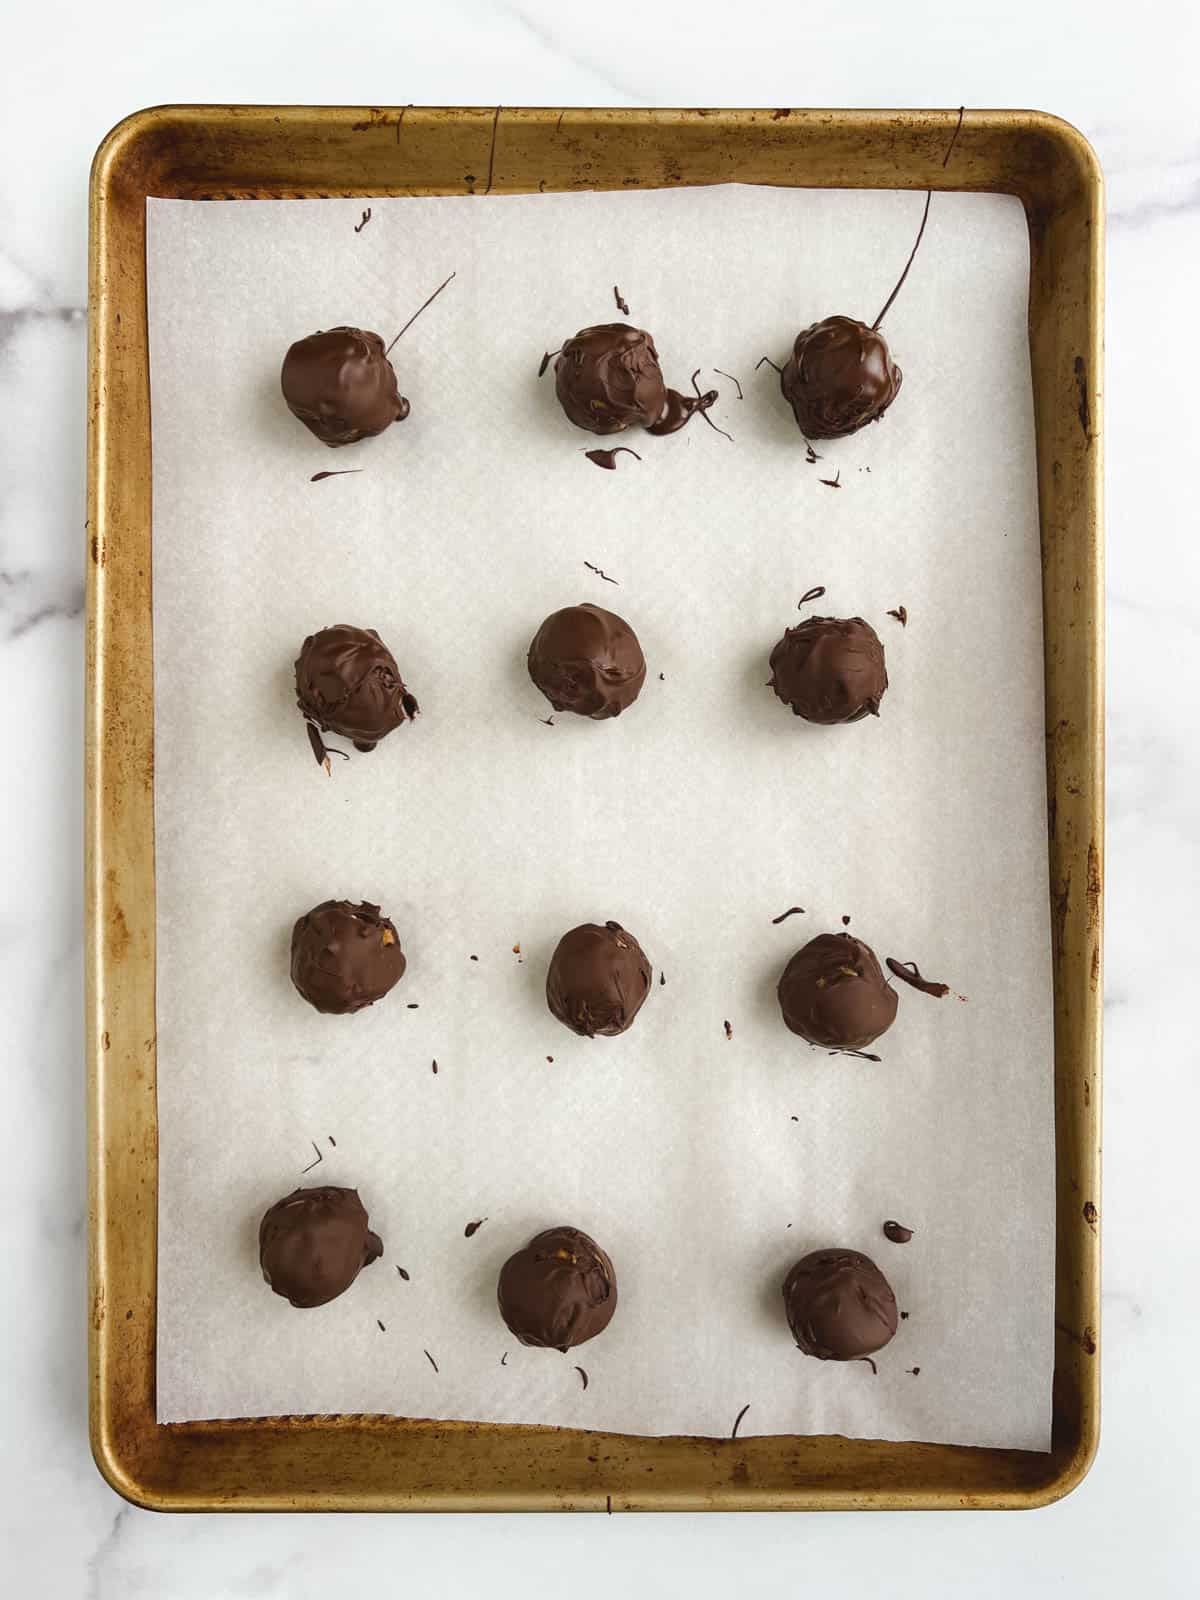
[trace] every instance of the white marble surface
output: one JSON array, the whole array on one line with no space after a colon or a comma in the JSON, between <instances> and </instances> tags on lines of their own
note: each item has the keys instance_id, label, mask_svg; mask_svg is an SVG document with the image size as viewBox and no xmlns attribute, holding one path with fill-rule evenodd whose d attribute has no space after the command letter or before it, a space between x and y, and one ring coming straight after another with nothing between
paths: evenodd
<instances>
[{"instance_id":1,"label":"white marble surface","mask_svg":"<svg viewBox=\"0 0 1200 1600\"><path fill-rule=\"evenodd\" d=\"M0 659L7 696L5 775L0 786L0 989L8 1102L1 1169L5 1314L0 1320L0 1567L14 1594L191 1597L521 1593L568 1581L580 1600L616 1585L634 1594L773 1594L851 1571L874 1596L1126 1595L1139 1585L1160 1599L1197 1592L1193 1442L1200 1428L1200 1395L1190 1343L1199 1311L1191 1148L1200 1107L1196 1044L1176 997L1192 993L1200 756L1192 731L1200 674L1194 593L1200 588L1188 367L1168 355L1193 309L1200 235L1200 147L1193 78L1200 26L1192 0L1153 0L1133 14L1106 1L859 0L851 9L675 0L630 12L551 0L508 5L356 0L352 37L328 0L119 0L89 7L48 0L35 7L4 6L0 115ZM1031 1515L613 1518L581 1524L576 1518L396 1519L158 1517L124 1506L95 1474L86 1441L81 943L81 807L86 181L89 156L107 127L137 105L180 100L389 103L974 105L1043 107L1072 119L1094 142L1108 173L1110 213L1107 383L1110 671L1105 1249L1104 1437L1092 1475L1065 1503Z\"/></svg>"}]
</instances>

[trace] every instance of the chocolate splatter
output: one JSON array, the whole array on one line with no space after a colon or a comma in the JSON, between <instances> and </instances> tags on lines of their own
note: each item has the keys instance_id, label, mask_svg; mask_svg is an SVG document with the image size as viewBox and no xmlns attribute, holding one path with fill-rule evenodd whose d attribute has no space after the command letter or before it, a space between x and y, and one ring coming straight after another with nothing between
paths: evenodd
<instances>
[{"instance_id":1,"label":"chocolate splatter","mask_svg":"<svg viewBox=\"0 0 1200 1600\"><path fill-rule=\"evenodd\" d=\"M360 233L370 221L372 216L372 209L369 207L362 212L360 223L354 226L354 231L356 234Z\"/></svg>"},{"instance_id":2,"label":"chocolate splatter","mask_svg":"<svg viewBox=\"0 0 1200 1600\"><path fill-rule=\"evenodd\" d=\"M899 1315L901 1320L907 1320L910 1314L906 1311L901 1311Z\"/></svg>"},{"instance_id":3,"label":"chocolate splatter","mask_svg":"<svg viewBox=\"0 0 1200 1600\"><path fill-rule=\"evenodd\" d=\"M428 1350L424 1350L423 1352L436 1373L440 1371L437 1363Z\"/></svg>"},{"instance_id":4,"label":"chocolate splatter","mask_svg":"<svg viewBox=\"0 0 1200 1600\"><path fill-rule=\"evenodd\" d=\"M385 1326L381 1320L377 1319L377 1325L382 1333L387 1331Z\"/></svg>"},{"instance_id":5,"label":"chocolate splatter","mask_svg":"<svg viewBox=\"0 0 1200 1600\"><path fill-rule=\"evenodd\" d=\"M725 1035L727 1040L731 1040L733 1036L733 1031L730 1021L726 1019L723 1024Z\"/></svg>"},{"instance_id":6,"label":"chocolate splatter","mask_svg":"<svg viewBox=\"0 0 1200 1600\"><path fill-rule=\"evenodd\" d=\"M701 393L696 380L701 369L696 369L690 380L696 397L695 402L689 402L694 410L698 412L709 426L732 442L734 442L732 435L714 423L708 413L709 409L719 397L718 391L712 390ZM668 391L669 397L674 391ZM654 432L653 428L646 431Z\"/></svg>"},{"instance_id":7,"label":"chocolate splatter","mask_svg":"<svg viewBox=\"0 0 1200 1600\"><path fill-rule=\"evenodd\" d=\"M396 1270L401 1279L406 1282L410 1281L410 1275L408 1271L401 1266L397 1266Z\"/></svg>"},{"instance_id":8,"label":"chocolate splatter","mask_svg":"<svg viewBox=\"0 0 1200 1600\"><path fill-rule=\"evenodd\" d=\"M622 296L618 287L619 286L613 285L613 293L616 305L623 315L630 316L630 308Z\"/></svg>"},{"instance_id":9,"label":"chocolate splatter","mask_svg":"<svg viewBox=\"0 0 1200 1600\"><path fill-rule=\"evenodd\" d=\"M328 1142L336 1149L336 1139L332 1136L328 1136Z\"/></svg>"},{"instance_id":10,"label":"chocolate splatter","mask_svg":"<svg viewBox=\"0 0 1200 1600\"><path fill-rule=\"evenodd\" d=\"M887 1239L896 1244L905 1244L913 1238L913 1230L893 1220L889 1219L884 1222L882 1230Z\"/></svg>"},{"instance_id":11,"label":"chocolate splatter","mask_svg":"<svg viewBox=\"0 0 1200 1600\"><path fill-rule=\"evenodd\" d=\"M822 479L817 480L822 484L835 489L840 489L840 469L838 469L834 480Z\"/></svg>"},{"instance_id":12,"label":"chocolate splatter","mask_svg":"<svg viewBox=\"0 0 1200 1600\"><path fill-rule=\"evenodd\" d=\"M736 385L737 389L737 398L742 401L745 397L740 382L735 376L723 371L722 369L711 369L718 375L726 377Z\"/></svg>"},{"instance_id":13,"label":"chocolate splatter","mask_svg":"<svg viewBox=\"0 0 1200 1600\"><path fill-rule=\"evenodd\" d=\"M483 1217L467 1224L464 1230L464 1238L471 1238L479 1229L487 1219L487 1217Z\"/></svg>"},{"instance_id":14,"label":"chocolate splatter","mask_svg":"<svg viewBox=\"0 0 1200 1600\"><path fill-rule=\"evenodd\" d=\"M1098 1211L1093 1201L1089 1200L1083 1205L1083 1217L1088 1226L1095 1233L1098 1221Z\"/></svg>"},{"instance_id":15,"label":"chocolate splatter","mask_svg":"<svg viewBox=\"0 0 1200 1600\"><path fill-rule=\"evenodd\" d=\"M541 723L548 726L555 726L553 715L547 717L536 719Z\"/></svg>"},{"instance_id":16,"label":"chocolate splatter","mask_svg":"<svg viewBox=\"0 0 1200 1600\"><path fill-rule=\"evenodd\" d=\"M818 454L813 448L810 442L806 438L805 442L806 448L806 464L814 464L824 457Z\"/></svg>"},{"instance_id":17,"label":"chocolate splatter","mask_svg":"<svg viewBox=\"0 0 1200 1600\"><path fill-rule=\"evenodd\" d=\"M411 1002L413 1003L407 1003L406 1009L416 1009L419 1007L419 1003Z\"/></svg>"},{"instance_id":18,"label":"chocolate splatter","mask_svg":"<svg viewBox=\"0 0 1200 1600\"><path fill-rule=\"evenodd\" d=\"M911 1369L905 1369L906 1373L916 1376L920 1374L921 1369L919 1366L915 1366Z\"/></svg>"},{"instance_id":19,"label":"chocolate splatter","mask_svg":"<svg viewBox=\"0 0 1200 1600\"><path fill-rule=\"evenodd\" d=\"M665 986L666 981L664 973L660 971L659 980L660 986Z\"/></svg>"},{"instance_id":20,"label":"chocolate splatter","mask_svg":"<svg viewBox=\"0 0 1200 1600\"><path fill-rule=\"evenodd\" d=\"M619 581L608 576L602 569L587 561L582 564L588 569L605 581L615 584Z\"/></svg>"},{"instance_id":21,"label":"chocolate splatter","mask_svg":"<svg viewBox=\"0 0 1200 1600\"><path fill-rule=\"evenodd\" d=\"M773 925L778 925L794 914L805 914L805 910L797 905L789 908L783 913L771 920Z\"/></svg>"},{"instance_id":22,"label":"chocolate splatter","mask_svg":"<svg viewBox=\"0 0 1200 1600\"><path fill-rule=\"evenodd\" d=\"M310 477L310 482L319 482L335 476L360 474L364 469L339 469L327 470L318 471Z\"/></svg>"},{"instance_id":23,"label":"chocolate splatter","mask_svg":"<svg viewBox=\"0 0 1200 1600\"><path fill-rule=\"evenodd\" d=\"M587 459L597 466L606 470L616 470L616 457L621 453L630 453L639 463L642 459L637 453L629 447L616 447L609 449L600 448L583 451Z\"/></svg>"},{"instance_id":24,"label":"chocolate splatter","mask_svg":"<svg viewBox=\"0 0 1200 1600\"><path fill-rule=\"evenodd\" d=\"M478 962L479 959L477 954L471 954L468 958L472 961Z\"/></svg>"},{"instance_id":25,"label":"chocolate splatter","mask_svg":"<svg viewBox=\"0 0 1200 1600\"><path fill-rule=\"evenodd\" d=\"M921 992L939 998L946 996L951 992L947 984L924 979L915 962L902 962L887 956L886 963L889 970L900 979Z\"/></svg>"},{"instance_id":26,"label":"chocolate splatter","mask_svg":"<svg viewBox=\"0 0 1200 1600\"><path fill-rule=\"evenodd\" d=\"M433 1075L437 1075L439 1070L438 1063L436 1059L432 1059L432 1071Z\"/></svg>"},{"instance_id":27,"label":"chocolate splatter","mask_svg":"<svg viewBox=\"0 0 1200 1600\"><path fill-rule=\"evenodd\" d=\"M744 1417L750 1408L750 1403L747 1403L739 1412L734 1422L730 1437L736 1439L739 1427Z\"/></svg>"},{"instance_id":28,"label":"chocolate splatter","mask_svg":"<svg viewBox=\"0 0 1200 1600\"><path fill-rule=\"evenodd\" d=\"M585 1392L588 1387L589 1380L587 1372L581 1366L576 1366L575 1369L580 1376L582 1381L582 1387Z\"/></svg>"},{"instance_id":29,"label":"chocolate splatter","mask_svg":"<svg viewBox=\"0 0 1200 1600\"><path fill-rule=\"evenodd\" d=\"M501 1358L501 1364L502 1366L506 1365L508 1356L507 1350Z\"/></svg>"},{"instance_id":30,"label":"chocolate splatter","mask_svg":"<svg viewBox=\"0 0 1200 1600\"><path fill-rule=\"evenodd\" d=\"M313 1169L317 1165L323 1161L323 1156L315 1141L310 1141L316 1155L316 1159L301 1170L302 1175Z\"/></svg>"},{"instance_id":31,"label":"chocolate splatter","mask_svg":"<svg viewBox=\"0 0 1200 1600\"><path fill-rule=\"evenodd\" d=\"M545 1059L549 1064L553 1064L555 1058L551 1055L547 1055Z\"/></svg>"},{"instance_id":32,"label":"chocolate splatter","mask_svg":"<svg viewBox=\"0 0 1200 1600\"><path fill-rule=\"evenodd\" d=\"M896 608L888 610L887 614L897 620L901 625L906 627L908 615L906 607L901 605Z\"/></svg>"},{"instance_id":33,"label":"chocolate splatter","mask_svg":"<svg viewBox=\"0 0 1200 1600\"><path fill-rule=\"evenodd\" d=\"M851 918L848 914L843 914L841 919L843 926L847 926L850 924Z\"/></svg>"}]
</instances>

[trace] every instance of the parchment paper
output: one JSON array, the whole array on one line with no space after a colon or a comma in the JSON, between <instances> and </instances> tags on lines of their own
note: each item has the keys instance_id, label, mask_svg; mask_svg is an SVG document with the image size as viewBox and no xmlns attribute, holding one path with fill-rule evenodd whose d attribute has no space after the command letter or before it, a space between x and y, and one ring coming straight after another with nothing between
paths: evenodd
<instances>
[{"instance_id":1,"label":"parchment paper","mask_svg":"<svg viewBox=\"0 0 1200 1600\"><path fill-rule=\"evenodd\" d=\"M905 383L888 417L810 463L763 353L782 363L797 329L835 310L872 320L908 257L923 196L728 187L640 194L377 200L359 233L360 202L148 203L154 463L159 1155L158 1419L349 1411L725 1436L746 1404L741 1432L818 1432L1043 1449L1049 1447L1053 1265L1053 1102L1039 567L1027 319L1028 239L1016 199L938 194L912 274L884 324ZM669 383L716 385L731 444L696 419L674 438L635 435L614 473L590 465L537 362L582 325L616 319L614 283L657 342ZM843 919L880 954L913 960L968 999L931 1000L905 987L879 1065L813 1050L782 1027L773 988L790 953ZM331 452L287 413L278 390L279 361L293 338L343 321L391 334L452 269L458 276L393 351L412 417L371 442ZM338 621L376 627L397 656L423 717L327 776L314 762L293 699L292 664L305 634ZM521 1348L497 1317L497 1269L534 1231L561 1221L591 1231L615 1259L621 1304L608 1333L569 1356ZM770 649L813 584L828 586L817 612L867 617L885 642L891 684L879 719L826 730L794 719L765 686ZM267 1291L255 1255L260 1213L299 1183L357 1185L386 1251L336 1303L303 1313ZM794 1258L831 1243L865 1250L885 1269L908 1316L877 1365L819 1363L794 1350L783 1319L779 1284ZM613 723L555 717L527 680L523 654L545 613L586 599L620 611L640 634L650 668L641 700ZM410 970L385 1002L352 1018L318 1016L290 988L287 953L292 920L327 896L378 901L399 925ZM631 1032L619 1039L578 1040L548 1015L542 994L548 953L568 926L612 917L633 930L656 965L656 986ZM905 1248L880 1235L889 1216L916 1230Z\"/></svg>"}]
</instances>

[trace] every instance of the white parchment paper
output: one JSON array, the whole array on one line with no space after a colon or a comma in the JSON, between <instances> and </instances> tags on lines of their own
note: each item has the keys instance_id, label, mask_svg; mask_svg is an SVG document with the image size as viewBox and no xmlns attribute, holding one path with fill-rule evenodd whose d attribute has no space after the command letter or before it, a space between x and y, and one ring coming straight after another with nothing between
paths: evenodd
<instances>
[{"instance_id":1,"label":"white parchment paper","mask_svg":"<svg viewBox=\"0 0 1200 1600\"><path fill-rule=\"evenodd\" d=\"M797 329L835 310L872 320L909 254L923 196L730 187L640 194L379 200L359 233L360 202L148 203L154 449L159 1157L158 1418L348 1411L724 1436L747 1404L740 1432L818 1432L1043 1449L1049 1446L1053 1277L1053 1110L1039 567L1023 213L1013 198L938 194L913 272L884 325L905 381L889 416L809 463L764 352L782 362ZM670 439L636 434L614 473L590 465L537 362L581 325L616 319L613 283L656 340L669 383L718 385L724 440L697 419ZM879 1065L813 1050L782 1027L773 988L790 953L843 919L880 954L915 960L968 999L932 1000L905 987ZM393 351L412 417L371 442L331 452L287 413L278 390L279 361L293 338L343 321L391 334L450 270L458 276ZM375 627L393 650L424 714L369 755L319 770L293 702L292 664L305 634L338 621ZM621 1305L608 1332L568 1357L518 1346L494 1306L499 1265L536 1230L561 1221L591 1231L615 1258ZM891 683L879 720L825 730L794 719L765 686L769 650L812 584L828 587L817 612L867 617L884 640ZM386 1251L336 1303L303 1313L267 1291L255 1255L260 1213L297 1184L357 1185ZM586 599L620 611L639 632L650 667L641 700L613 723L555 718L525 677L524 649L544 614ZM780 1282L794 1258L832 1243L866 1250L886 1271L908 1316L877 1365L819 1363L796 1352L783 1321ZM287 952L294 917L328 896L375 900L398 922L410 970L386 1001L355 1017L320 1017L290 987ZM636 933L656 966L656 986L630 1034L578 1040L548 1015L542 994L548 953L568 926L612 917ZM882 1239L888 1216L916 1230L906 1248Z\"/></svg>"}]
</instances>

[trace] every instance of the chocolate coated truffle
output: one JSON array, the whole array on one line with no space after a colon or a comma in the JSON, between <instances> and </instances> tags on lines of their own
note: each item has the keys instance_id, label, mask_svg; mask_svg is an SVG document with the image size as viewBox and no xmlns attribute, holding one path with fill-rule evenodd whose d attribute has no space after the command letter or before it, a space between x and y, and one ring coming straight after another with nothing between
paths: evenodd
<instances>
[{"instance_id":1,"label":"chocolate coated truffle","mask_svg":"<svg viewBox=\"0 0 1200 1600\"><path fill-rule=\"evenodd\" d=\"M310 726L351 739L359 751L369 752L381 738L417 714L420 707L405 686L395 659L375 631L342 624L327 628L305 639L295 666L297 703Z\"/></svg>"},{"instance_id":2,"label":"chocolate coated truffle","mask_svg":"<svg viewBox=\"0 0 1200 1600\"><path fill-rule=\"evenodd\" d=\"M682 427L695 412L707 410L718 398L717 390L689 397L667 388L651 334L621 322L585 328L564 343L555 362L555 392L571 423L601 436L618 433L638 424L653 434L668 434Z\"/></svg>"},{"instance_id":3,"label":"chocolate coated truffle","mask_svg":"<svg viewBox=\"0 0 1200 1600\"><path fill-rule=\"evenodd\" d=\"M549 1011L575 1033L586 1037L619 1035L630 1027L650 990L653 967L635 937L611 920L602 925L585 923L564 934L554 952L547 974L546 992Z\"/></svg>"},{"instance_id":4,"label":"chocolate coated truffle","mask_svg":"<svg viewBox=\"0 0 1200 1600\"><path fill-rule=\"evenodd\" d=\"M793 955L780 978L777 991L784 1022L789 1029L811 1043L833 1049L862 1050L883 1033L895 1019L898 997L886 980L871 948L848 932L820 934Z\"/></svg>"},{"instance_id":5,"label":"chocolate coated truffle","mask_svg":"<svg viewBox=\"0 0 1200 1600\"><path fill-rule=\"evenodd\" d=\"M385 353L384 342L377 333L341 326L305 337L290 346L282 365L281 386L288 408L321 440L331 446L345 445L379 433L409 414L409 403L399 392L395 371Z\"/></svg>"},{"instance_id":6,"label":"chocolate coated truffle","mask_svg":"<svg viewBox=\"0 0 1200 1600\"><path fill-rule=\"evenodd\" d=\"M795 338L793 352L781 373L781 389L792 408L801 433L808 439L835 438L849 435L872 421L878 421L898 394L902 381L902 370L892 361L884 334L854 319L836 314L805 329Z\"/></svg>"},{"instance_id":7,"label":"chocolate coated truffle","mask_svg":"<svg viewBox=\"0 0 1200 1600\"><path fill-rule=\"evenodd\" d=\"M297 1308L315 1307L331 1301L348 1289L362 1269L382 1255L382 1240L368 1228L368 1216L356 1190L325 1186L298 1189L272 1206L262 1218L259 1234L260 1263L265 1282Z\"/></svg>"},{"instance_id":8,"label":"chocolate coated truffle","mask_svg":"<svg viewBox=\"0 0 1200 1600\"><path fill-rule=\"evenodd\" d=\"M800 1350L821 1360L850 1361L872 1354L888 1344L895 1334L899 1323L895 1296L885 1276L867 1256L853 1250L833 1248L811 1252L792 1266L782 1287L789 1327Z\"/></svg>"},{"instance_id":9,"label":"chocolate coated truffle","mask_svg":"<svg viewBox=\"0 0 1200 1600\"><path fill-rule=\"evenodd\" d=\"M617 1285L611 1258L588 1235L572 1227L558 1226L540 1233L505 1263L499 1277L497 1294L500 1312L509 1329L523 1345L566 1351L602 1333L611 1320L617 1304Z\"/></svg>"},{"instance_id":10,"label":"chocolate coated truffle","mask_svg":"<svg viewBox=\"0 0 1200 1600\"><path fill-rule=\"evenodd\" d=\"M329 900L318 905L295 922L291 944L291 978L297 990L319 1012L334 1014L353 1013L381 999L402 977L407 965L394 924L374 904Z\"/></svg>"},{"instance_id":11,"label":"chocolate coated truffle","mask_svg":"<svg viewBox=\"0 0 1200 1600\"><path fill-rule=\"evenodd\" d=\"M641 646L632 628L620 616L586 603L556 611L544 620L529 646L527 661L530 678L557 711L569 711L598 721L617 716L637 699L645 680L646 665Z\"/></svg>"},{"instance_id":12,"label":"chocolate coated truffle","mask_svg":"<svg viewBox=\"0 0 1200 1600\"><path fill-rule=\"evenodd\" d=\"M771 686L779 699L805 720L825 725L854 722L870 715L878 715L880 702L888 684L883 645L872 627L859 617L844 619L814 616L787 630L770 654Z\"/></svg>"}]
</instances>

